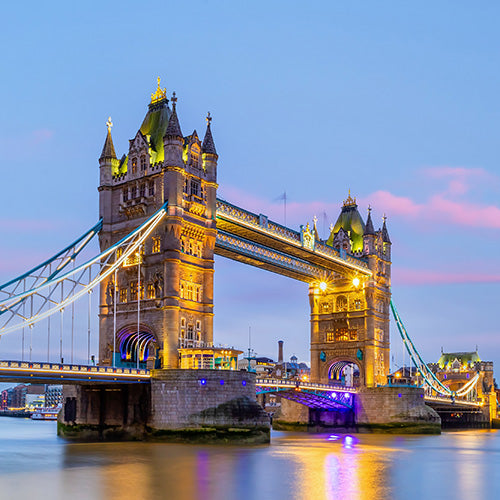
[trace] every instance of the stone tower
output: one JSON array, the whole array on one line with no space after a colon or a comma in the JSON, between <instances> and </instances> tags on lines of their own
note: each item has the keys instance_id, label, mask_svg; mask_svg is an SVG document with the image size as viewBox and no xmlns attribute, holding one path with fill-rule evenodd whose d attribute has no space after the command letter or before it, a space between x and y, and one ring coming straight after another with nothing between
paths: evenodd
<instances>
[{"instance_id":1,"label":"stone tower","mask_svg":"<svg viewBox=\"0 0 500 500\"><path fill-rule=\"evenodd\" d=\"M174 92L170 108L165 89L161 89L158 79L158 88L152 95L146 116L135 137L129 141L129 152L118 161L111 136L111 123L109 119L107 136L99 162L100 166L99 208L103 223L100 239L101 250L107 249L145 221L167 202L169 212L153 235L149 237L139 255L126 263L117 273L116 286L116 309L114 302L114 277L102 283L100 291L100 335L99 358L101 364L111 364L114 360L117 366L136 366L138 352L141 366L154 359L157 367L174 368L178 366L178 347L210 346L213 340L213 258L216 235L215 211L217 184L217 155L211 131L211 118L209 113L203 144L195 131L186 137L182 134L176 108L177 100ZM138 334L137 301L140 300L140 325ZM116 311L116 331L113 325ZM116 351L113 347L116 334Z\"/></svg>"},{"instance_id":2,"label":"stone tower","mask_svg":"<svg viewBox=\"0 0 500 500\"><path fill-rule=\"evenodd\" d=\"M343 383L369 387L379 384L385 384L390 366L389 312L390 306L391 244L384 216L383 227L377 231L374 230L370 208L366 225L358 211L356 201L349 194L336 223L331 229L331 234L326 244L337 250L342 257L362 260L366 262L372 274L369 278L360 274L335 275L327 282L310 286L311 326L311 379L318 382Z\"/></svg>"}]
</instances>

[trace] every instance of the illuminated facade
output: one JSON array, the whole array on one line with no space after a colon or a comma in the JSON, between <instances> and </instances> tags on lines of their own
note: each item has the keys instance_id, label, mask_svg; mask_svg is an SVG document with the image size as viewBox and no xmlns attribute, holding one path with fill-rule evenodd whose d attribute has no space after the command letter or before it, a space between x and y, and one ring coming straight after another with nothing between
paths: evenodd
<instances>
[{"instance_id":1,"label":"illuminated facade","mask_svg":"<svg viewBox=\"0 0 500 500\"><path fill-rule=\"evenodd\" d=\"M100 215L103 219L103 228L100 234L100 245L102 250L118 241L146 220L167 202L168 213L163 222L147 240L138 255L128 261L116 274L100 285L100 364L112 364L113 358L122 365L137 363L137 352L142 367L154 358L158 358L157 367L177 368L179 364L178 348L211 346L213 339L213 255L216 234L215 211L217 180L217 155L211 131L209 114L203 144L195 131L186 137L182 134L176 108L177 100L174 93L170 101L166 96L166 91L159 86L152 95L147 114L137 134L130 140L128 153L120 159L116 155L111 135L111 120L108 120L108 132L100 159Z\"/></svg>"},{"instance_id":2,"label":"illuminated facade","mask_svg":"<svg viewBox=\"0 0 500 500\"><path fill-rule=\"evenodd\" d=\"M318 382L331 382L362 386L373 386L386 383L390 367L389 313L391 293L391 244L384 217L383 226L378 231L374 230L370 208L366 224L359 213L356 201L349 195L344 203L336 224L331 229L331 233L326 243L339 251L342 255L358 257L366 261L371 272L371 277L349 273L336 273L326 281L310 285L309 293L311 312L311 380Z\"/></svg>"}]
</instances>

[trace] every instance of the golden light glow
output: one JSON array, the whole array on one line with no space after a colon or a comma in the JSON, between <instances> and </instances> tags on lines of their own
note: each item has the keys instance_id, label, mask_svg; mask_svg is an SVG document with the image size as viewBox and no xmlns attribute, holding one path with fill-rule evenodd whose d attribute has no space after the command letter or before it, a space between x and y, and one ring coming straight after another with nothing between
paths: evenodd
<instances>
[{"instance_id":1,"label":"golden light glow","mask_svg":"<svg viewBox=\"0 0 500 500\"><path fill-rule=\"evenodd\" d=\"M323 281L321 282L320 282L319 286L320 290L324 292L325 290L326 292L327 287L327 283Z\"/></svg>"},{"instance_id":2,"label":"golden light glow","mask_svg":"<svg viewBox=\"0 0 500 500\"><path fill-rule=\"evenodd\" d=\"M352 281L353 285L357 288L360 284L360 282L359 278L355 277Z\"/></svg>"},{"instance_id":3,"label":"golden light glow","mask_svg":"<svg viewBox=\"0 0 500 500\"><path fill-rule=\"evenodd\" d=\"M158 84L155 92L151 94L151 103L154 103L166 98L166 87L162 90L160 86L160 82L161 80L159 76L157 79Z\"/></svg>"}]
</instances>

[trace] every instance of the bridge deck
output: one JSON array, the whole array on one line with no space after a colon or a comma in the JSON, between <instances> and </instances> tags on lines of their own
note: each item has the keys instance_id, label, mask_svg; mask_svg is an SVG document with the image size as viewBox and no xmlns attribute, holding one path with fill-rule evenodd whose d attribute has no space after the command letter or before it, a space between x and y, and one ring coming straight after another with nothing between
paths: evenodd
<instances>
[{"instance_id":1,"label":"bridge deck","mask_svg":"<svg viewBox=\"0 0 500 500\"><path fill-rule=\"evenodd\" d=\"M145 369L117 368L102 366L94 366L70 364L35 362L11 361L0 361L0 382L7 382L53 384L113 383L149 383L150 379L150 371Z\"/></svg>"}]
</instances>

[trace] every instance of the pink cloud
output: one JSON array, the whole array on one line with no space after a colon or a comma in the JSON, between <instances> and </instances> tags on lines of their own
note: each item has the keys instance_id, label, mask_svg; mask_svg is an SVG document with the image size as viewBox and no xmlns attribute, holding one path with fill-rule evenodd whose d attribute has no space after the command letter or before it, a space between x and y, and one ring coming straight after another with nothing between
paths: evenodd
<instances>
[{"instance_id":1,"label":"pink cloud","mask_svg":"<svg viewBox=\"0 0 500 500\"><path fill-rule=\"evenodd\" d=\"M462 195L466 193L479 182L490 182L497 179L496 177L485 170L481 168L476 168L454 167L443 166L441 167L436 167L426 168L422 170L424 176L433 179L443 179L448 180L445 192L448 194L453 196Z\"/></svg>"},{"instance_id":2,"label":"pink cloud","mask_svg":"<svg viewBox=\"0 0 500 500\"><path fill-rule=\"evenodd\" d=\"M445 272L429 270L413 269L394 267L392 275L392 279L393 285L418 285L441 284L477 283L496 283L500 282L500 274L495 274L478 272L474 273Z\"/></svg>"},{"instance_id":3,"label":"pink cloud","mask_svg":"<svg viewBox=\"0 0 500 500\"><path fill-rule=\"evenodd\" d=\"M387 191L382 191L380 190L358 200L358 205L367 205L369 204L383 210L388 214L392 214L400 216L411 216L413 217L418 215L423 211L423 206L418 204L409 198L395 195Z\"/></svg>"}]
</instances>

